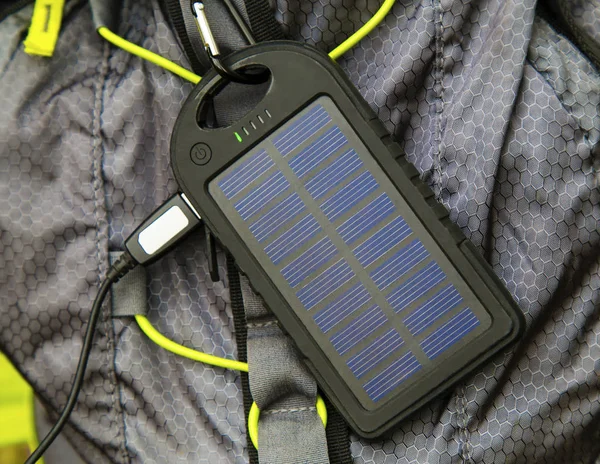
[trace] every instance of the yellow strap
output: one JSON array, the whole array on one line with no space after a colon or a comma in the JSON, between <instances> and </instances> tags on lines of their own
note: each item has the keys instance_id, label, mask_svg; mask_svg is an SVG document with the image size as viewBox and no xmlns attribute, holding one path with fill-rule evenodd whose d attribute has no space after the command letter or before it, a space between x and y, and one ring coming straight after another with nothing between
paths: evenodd
<instances>
[{"instance_id":1,"label":"yellow strap","mask_svg":"<svg viewBox=\"0 0 600 464\"><path fill-rule=\"evenodd\" d=\"M34 7L32 19L27 38L24 43L25 47L25 52L30 55L50 57L53 55L60 30L63 12L64 0L36 0Z\"/></svg>"}]
</instances>

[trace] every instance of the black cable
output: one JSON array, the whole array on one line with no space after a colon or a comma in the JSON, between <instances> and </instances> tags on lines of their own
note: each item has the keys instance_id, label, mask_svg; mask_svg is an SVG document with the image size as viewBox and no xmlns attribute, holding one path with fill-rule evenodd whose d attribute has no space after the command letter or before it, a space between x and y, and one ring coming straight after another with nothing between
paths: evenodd
<instances>
[{"instance_id":1,"label":"black cable","mask_svg":"<svg viewBox=\"0 0 600 464\"><path fill-rule=\"evenodd\" d=\"M61 432L68 420L70 415L76 404L77 398L82 386L87 365L91 350L96 327L101 310L103 302L113 283L115 283L132 268L137 264L129 253L125 252L111 267L97 294L91 310L90 317L86 331L79 361L75 375L74 381L65 406L59 418L55 424L38 446L34 452L30 455L24 464L35 464L40 458Z\"/></svg>"},{"instance_id":2,"label":"black cable","mask_svg":"<svg viewBox=\"0 0 600 464\"><path fill-rule=\"evenodd\" d=\"M159 258L178 244L180 240L200 225L201 221L200 217L185 195L179 193L172 196L154 211L125 241L126 250L111 267L102 283L94 301L84 339L80 357L76 371L74 381L65 406L58 420L46 436L24 464L35 464L58 436L66 424L76 404L77 398L82 386L86 369L92 346L95 330L104 300L112 285L117 282L130 270L137 265L146 265ZM152 240L141 240L141 236L146 229L159 227L164 230L164 223L169 220L165 213L177 208L187 219L186 224L177 228L172 227L162 234L154 234Z\"/></svg>"},{"instance_id":3,"label":"black cable","mask_svg":"<svg viewBox=\"0 0 600 464\"><path fill-rule=\"evenodd\" d=\"M224 0L224 2L240 31L245 38L249 45L255 45L256 43L252 33L244 20L241 15L231 1L232 0Z\"/></svg>"}]
</instances>

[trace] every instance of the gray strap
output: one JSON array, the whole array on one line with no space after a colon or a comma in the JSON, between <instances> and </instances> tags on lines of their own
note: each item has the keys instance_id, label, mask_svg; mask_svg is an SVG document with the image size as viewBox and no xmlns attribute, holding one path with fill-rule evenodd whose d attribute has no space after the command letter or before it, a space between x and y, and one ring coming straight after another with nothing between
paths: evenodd
<instances>
[{"instance_id":1,"label":"gray strap","mask_svg":"<svg viewBox=\"0 0 600 464\"><path fill-rule=\"evenodd\" d=\"M264 306L261 299L252 291L247 278L242 276L241 281L248 331L247 343L250 384L250 389L254 400L261 411L258 436L259 450L259 460L261 464L300 463L322 464L329 463L325 430L315 408L317 392L316 381L306 367L291 340L280 329L274 317Z\"/></svg>"},{"instance_id":2,"label":"gray strap","mask_svg":"<svg viewBox=\"0 0 600 464\"><path fill-rule=\"evenodd\" d=\"M126 274L123 278L113 285L111 290L112 306L112 317L129 317L137 315L142 315L146 316L148 312L147 295L146 269L142 266L138 266ZM109 257L111 265L118 259L122 252L110 252Z\"/></svg>"},{"instance_id":3,"label":"gray strap","mask_svg":"<svg viewBox=\"0 0 600 464\"><path fill-rule=\"evenodd\" d=\"M205 53L203 44L196 21L192 12L190 0L179 0L182 16L188 39L193 50L193 52L197 60L205 69L209 67L210 63Z\"/></svg>"}]
</instances>

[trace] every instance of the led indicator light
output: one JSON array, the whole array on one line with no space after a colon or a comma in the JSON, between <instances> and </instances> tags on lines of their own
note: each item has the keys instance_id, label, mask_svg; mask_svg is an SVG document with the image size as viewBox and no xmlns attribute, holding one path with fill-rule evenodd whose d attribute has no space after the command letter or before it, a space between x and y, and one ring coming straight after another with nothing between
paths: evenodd
<instances>
[{"instance_id":1,"label":"led indicator light","mask_svg":"<svg viewBox=\"0 0 600 464\"><path fill-rule=\"evenodd\" d=\"M237 141L238 139L238 142L242 143L242 138L239 134L238 132L234 132L234 136L235 134Z\"/></svg>"}]
</instances>

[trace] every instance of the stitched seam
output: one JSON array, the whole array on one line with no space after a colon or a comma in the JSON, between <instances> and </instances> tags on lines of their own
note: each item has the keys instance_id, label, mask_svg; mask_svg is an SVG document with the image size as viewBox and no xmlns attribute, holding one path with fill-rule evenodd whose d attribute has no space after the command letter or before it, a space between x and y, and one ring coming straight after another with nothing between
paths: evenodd
<instances>
[{"instance_id":1,"label":"stitched seam","mask_svg":"<svg viewBox=\"0 0 600 464\"><path fill-rule=\"evenodd\" d=\"M472 447L469 441L470 440L470 436L468 428L468 422L467 405L466 394L464 385L462 385L457 389L456 398L457 420L459 448L459 455L462 461L463 462L468 464L472 463Z\"/></svg>"},{"instance_id":2,"label":"stitched seam","mask_svg":"<svg viewBox=\"0 0 600 464\"><path fill-rule=\"evenodd\" d=\"M123 405L123 384L119 380L116 373L117 369L116 331L115 323L117 323L112 316L112 305L109 315L109 320L113 330L112 335L113 369L113 384L117 394L115 396L113 390L113 402L117 417L121 419L120 424L117 418L117 438L121 451L121 456L122 462L131 464L131 457L128 452L126 426L126 418L125 409ZM107 43L105 43L109 51L106 63L106 76L112 70L109 65L112 54L112 47ZM103 90L103 96L105 91L108 79L105 79ZM124 8L128 11L129 2L124 2ZM118 76L120 80L123 76ZM108 218L107 225L108 227Z\"/></svg>"},{"instance_id":3,"label":"stitched seam","mask_svg":"<svg viewBox=\"0 0 600 464\"><path fill-rule=\"evenodd\" d=\"M108 43L103 42L103 57L100 70L100 78L96 85L96 92L93 112L92 133L94 138L93 145L93 185L95 200L95 214L97 222L96 233L96 252L98 260L98 276L102 275L106 272L108 267L105 261L100 242L105 243L108 238L108 222L105 206L105 197L104 184L102 180L102 170L104 155L104 147L102 137L102 114L104 107L104 97L109 69L109 62L111 55L111 48ZM120 392L117 386L117 380L115 368L116 354L114 340L115 328L111 317L110 304L108 315L103 310L103 322L106 335L106 350L107 366L112 366L111 379L112 389L110 393L114 411L117 417L121 415L120 400ZM121 462L130 462L125 445L124 431L117 421L117 440L120 445Z\"/></svg>"},{"instance_id":4,"label":"stitched seam","mask_svg":"<svg viewBox=\"0 0 600 464\"><path fill-rule=\"evenodd\" d=\"M260 328L272 326L276 326L278 325L277 321L274 320L266 322L256 323L251 322L247 323L247 327L250 328Z\"/></svg>"},{"instance_id":5,"label":"stitched seam","mask_svg":"<svg viewBox=\"0 0 600 464\"><path fill-rule=\"evenodd\" d=\"M112 316L112 307L111 305L108 320L112 328L112 336L111 345L113 356L113 383L114 387L113 394L113 402L117 419L117 439L121 449L121 458L124 463L131 463L131 457L128 452L127 441L125 408L123 406L123 385L119 380L116 373L117 369L117 352L115 319ZM108 82L108 73L112 71L109 64L113 48L107 43L105 43L109 50L106 62L106 72L102 97L103 97L106 90L106 86ZM102 198L107 198L104 194ZM122 421L119 422L119 416ZM107 225L108 227L108 218Z\"/></svg>"},{"instance_id":6,"label":"stitched seam","mask_svg":"<svg viewBox=\"0 0 600 464\"><path fill-rule=\"evenodd\" d=\"M312 411L316 411L316 407L314 406L309 406L311 407L289 408L284 408L280 409L268 410L260 413L263 414L277 414L292 413L303 412Z\"/></svg>"},{"instance_id":7,"label":"stitched seam","mask_svg":"<svg viewBox=\"0 0 600 464\"><path fill-rule=\"evenodd\" d=\"M444 63L443 50L443 9L441 4L441 0L434 0L434 7L435 35L435 57L433 67L436 121L434 139L436 143L433 155L433 188L436 199L440 202L441 192L441 184L442 172L441 165L443 148L442 137L442 120L444 109L444 95L443 80L444 76L443 67ZM464 387L462 386L457 389L456 401L459 453L462 462L471 463L471 456L469 438L467 426L468 419L466 409L466 399L464 393Z\"/></svg>"},{"instance_id":8,"label":"stitched seam","mask_svg":"<svg viewBox=\"0 0 600 464\"><path fill-rule=\"evenodd\" d=\"M443 72L443 10L441 4L441 0L435 0L434 4L435 38L434 46L435 50L434 69L434 80L435 108L436 116L434 140L435 144L433 156L433 187L436 199L440 200L441 192L440 184L442 175L441 165L442 153L442 129L441 124L444 107Z\"/></svg>"}]
</instances>

